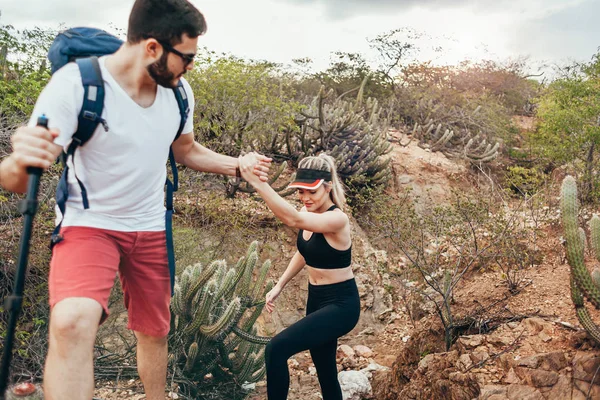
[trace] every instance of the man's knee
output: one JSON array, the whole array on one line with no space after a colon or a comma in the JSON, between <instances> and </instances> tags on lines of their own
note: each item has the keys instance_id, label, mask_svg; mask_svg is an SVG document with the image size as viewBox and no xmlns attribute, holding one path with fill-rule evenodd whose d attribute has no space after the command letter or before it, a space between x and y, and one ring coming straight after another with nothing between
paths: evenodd
<instances>
[{"instance_id":1,"label":"man's knee","mask_svg":"<svg viewBox=\"0 0 600 400\"><path fill-rule=\"evenodd\" d=\"M102 312L102 308L100 304L94 300L86 298L69 298L61 301L54 306L51 313L50 334L51 338L61 343L68 344L78 344L90 341L94 342Z\"/></svg>"}]
</instances>

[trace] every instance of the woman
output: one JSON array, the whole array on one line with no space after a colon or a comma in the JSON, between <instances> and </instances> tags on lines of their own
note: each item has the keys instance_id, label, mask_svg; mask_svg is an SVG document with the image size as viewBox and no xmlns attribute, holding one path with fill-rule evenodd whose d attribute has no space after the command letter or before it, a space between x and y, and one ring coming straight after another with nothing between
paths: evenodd
<instances>
[{"instance_id":1,"label":"woman","mask_svg":"<svg viewBox=\"0 0 600 400\"><path fill-rule=\"evenodd\" d=\"M336 363L337 339L352 330L358 322L360 311L360 301L351 266L351 242L349 220L343 210L345 198L342 186L337 175L333 158L325 154L315 157L307 157L300 162L295 181L289 187L298 189L299 198L304 205L300 212L282 198L266 183L256 177L249 166L242 167L242 175L256 190L276 216L288 226L300 229L297 240L298 250L292 258L286 270L275 286L266 296L266 310L273 312L274 302L288 282L307 265L309 279L306 317L287 328L274 337L266 347L267 391L269 400L283 400L287 398L289 384L288 357L309 349L315 365L324 400L342 400L342 392L338 381Z\"/></svg>"}]
</instances>

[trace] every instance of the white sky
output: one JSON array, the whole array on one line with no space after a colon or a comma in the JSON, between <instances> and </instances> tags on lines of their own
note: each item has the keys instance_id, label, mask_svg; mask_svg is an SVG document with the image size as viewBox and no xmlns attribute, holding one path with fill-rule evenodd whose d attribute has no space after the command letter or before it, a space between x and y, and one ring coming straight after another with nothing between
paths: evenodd
<instances>
[{"instance_id":1,"label":"white sky","mask_svg":"<svg viewBox=\"0 0 600 400\"><path fill-rule=\"evenodd\" d=\"M529 56L533 62L561 63L572 60L587 61L597 52L600 45L600 24L595 21L600 14L600 0L190 0L205 14L209 29L199 43L214 51L230 53L242 57L288 63L295 58L310 57L318 69L327 67L330 53L335 51L358 52L370 58L374 57L366 39L396 28L409 27L425 33L433 39L420 43L422 60L437 58L438 63L453 63L467 58L478 59L488 58L501 59ZM38 26L58 27L60 23L70 26L96 26L105 28L110 25L125 29L133 0L0 0L0 24L11 24L18 28ZM439 44L445 49L441 56L427 50Z\"/></svg>"}]
</instances>

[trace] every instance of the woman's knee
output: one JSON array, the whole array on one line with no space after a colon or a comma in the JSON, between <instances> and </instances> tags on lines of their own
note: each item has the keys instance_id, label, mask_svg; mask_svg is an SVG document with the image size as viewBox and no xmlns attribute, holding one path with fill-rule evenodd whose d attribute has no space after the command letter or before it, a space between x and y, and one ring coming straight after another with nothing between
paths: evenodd
<instances>
[{"instance_id":1,"label":"woman's knee","mask_svg":"<svg viewBox=\"0 0 600 400\"><path fill-rule=\"evenodd\" d=\"M265 350L265 360L267 364L267 365L273 361L274 347L276 346L273 344L273 340L275 339L271 339L271 341L266 345Z\"/></svg>"},{"instance_id":2,"label":"woman's knee","mask_svg":"<svg viewBox=\"0 0 600 400\"><path fill-rule=\"evenodd\" d=\"M94 341L102 313L102 307L97 301L86 298L68 298L57 303L53 308L51 314L50 333L51 339L68 344L76 344L81 342Z\"/></svg>"},{"instance_id":3,"label":"woman's knee","mask_svg":"<svg viewBox=\"0 0 600 400\"><path fill-rule=\"evenodd\" d=\"M267 345L265 349L265 359L268 365L275 362L279 361L283 361L287 362L287 359L293 354L288 354L288 350L289 346L286 345L286 340L279 336L274 336L271 340Z\"/></svg>"}]
</instances>

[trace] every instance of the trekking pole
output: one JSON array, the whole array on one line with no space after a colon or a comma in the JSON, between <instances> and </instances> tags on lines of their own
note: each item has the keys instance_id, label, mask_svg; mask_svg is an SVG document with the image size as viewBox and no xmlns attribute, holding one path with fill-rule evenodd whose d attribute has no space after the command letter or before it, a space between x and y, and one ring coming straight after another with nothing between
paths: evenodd
<instances>
[{"instance_id":1,"label":"trekking pole","mask_svg":"<svg viewBox=\"0 0 600 400\"><path fill-rule=\"evenodd\" d=\"M28 261L30 239L31 235L33 222L37 209L38 203L37 199L42 169L37 167L26 167L29 177L26 198L19 203L18 209L24 216L23 228L20 240L19 254L18 261L12 294L7 297L5 301L5 308L10 314L4 344L0 374L0 400L4 400L9 378L10 363L12 358L12 351L16 327L22 304L25 275ZM43 127L48 128L48 120L46 116L42 114L37 121L37 125Z\"/></svg>"}]
</instances>

